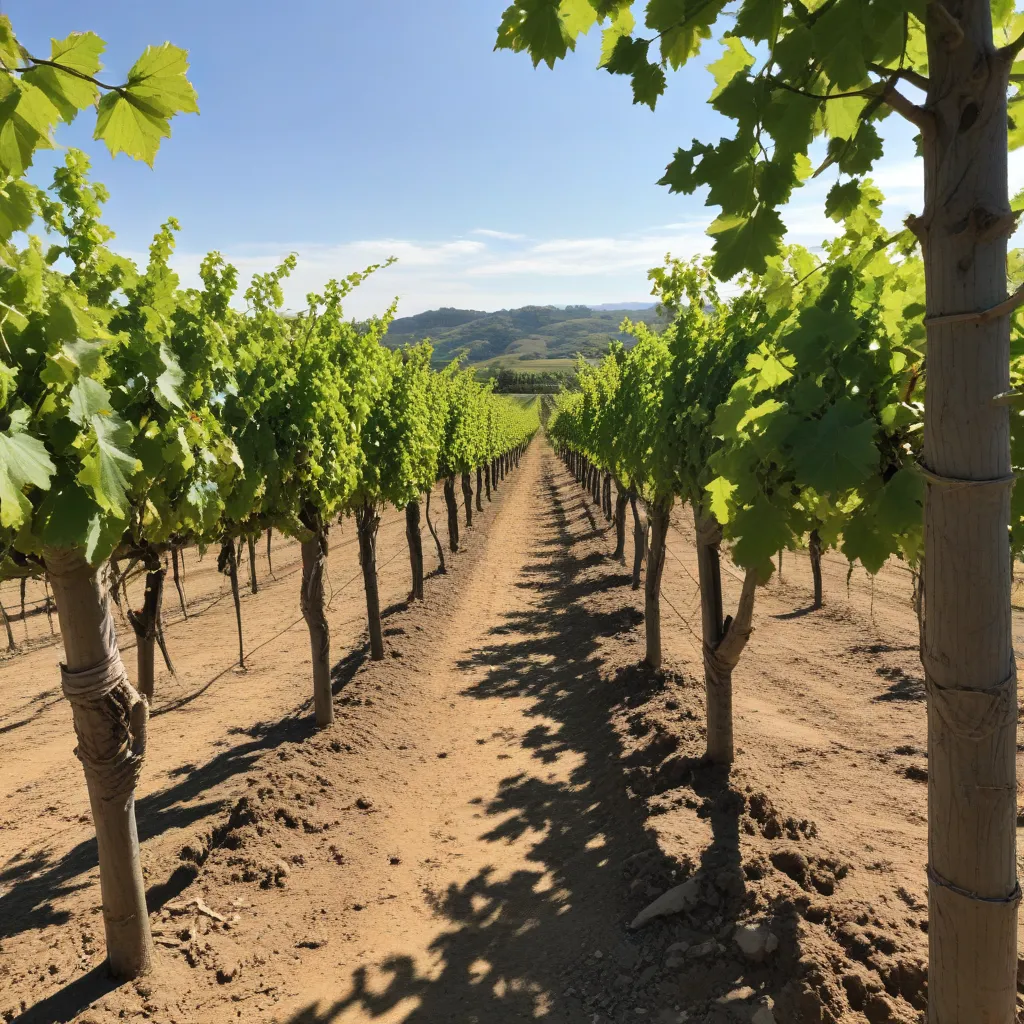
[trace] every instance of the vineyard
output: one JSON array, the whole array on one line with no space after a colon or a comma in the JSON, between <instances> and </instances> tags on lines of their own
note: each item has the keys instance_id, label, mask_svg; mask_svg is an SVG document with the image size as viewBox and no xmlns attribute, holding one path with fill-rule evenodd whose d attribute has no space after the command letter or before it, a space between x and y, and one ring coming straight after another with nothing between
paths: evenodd
<instances>
[{"instance_id":1,"label":"vineyard","mask_svg":"<svg viewBox=\"0 0 1024 1024\"><path fill-rule=\"evenodd\" d=\"M25 1024L257 1020L302 1024L342 1021L789 1024L1007 1024L1024 1016L1024 960L1018 956L1017 642L1024 622L1013 600L1014 567L1024 548L1024 491L1012 487L1024 460L1024 250L1008 248L1024 199L1008 197L1006 152L1016 144L1024 14L989 0L858 7L858 0L689 4L672 0L522 0L501 15L496 46L553 66L599 25L603 69L630 78L635 102L655 108L670 79L723 25L710 102L737 134L677 151L661 183L720 207L709 255L673 258L648 273L658 308L551 395L498 394L459 358L438 370L432 341L389 337L399 300L368 319L347 314L355 290L390 273L388 257L286 303L297 255L248 280L217 250L203 258L195 288L174 271L179 222L166 219L141 262L119 252L87 154L67 147L45 181L33 161L83 115L108 150L153 165L176 117L199 112L185 50L150 45L118 86L109 84L98 35L75 32L35 56L0 15L0 655L0 765L0 1018ZM906 121L924 158L925 210L894 231L870 171L885 149L877 124L889 114ZM813 249L788 240L780 214L794 189L827 170L836 175L824 205L836 231Z\"/></svg>"}]
</instances>

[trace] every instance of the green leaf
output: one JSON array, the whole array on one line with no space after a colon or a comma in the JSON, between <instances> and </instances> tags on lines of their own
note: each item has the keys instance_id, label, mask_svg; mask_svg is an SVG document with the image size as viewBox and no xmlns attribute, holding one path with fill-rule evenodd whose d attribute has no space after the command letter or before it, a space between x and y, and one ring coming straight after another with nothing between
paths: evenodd
<instances>
[{"instance_id":1,"label":"green leaf","mask_svg":"<svg viewBox=\"0 0 1024 1024\"><path fill-rule=\"evenodd\" d=\"M18 529L31 513L31 503L23 492L25 487L34 487L44 490L49 488L51 478L56 471L44 445L41 441L25 432L28 410L22 410L10 416L11 424L6 432L0 432L0 526Z\"/></svg>"},{"instance_id":2,"label":"green leaf","mask_svg":"<svg viewBox=\"0 0 1024 1024\"><path fill-rule=\"evenodd\" d=\"M575 46L574 37L570 35L561 16L560 0L518 0L505 10L499 28L495 49L510 49L516 52L527 51L536 67L542 60L553 68L556 61L564 58L569 50Z\"/></svg>"},{"instance_id":3,"label":"green leaf","mask_svg":"<svg viewBox=\"0 0 1024 1024\"><path fill-rule=\"evenodd\" d=\"M169 118L179 113L198 112L195 91L186 76L188 68L186 52L166 42L158 47L148 47L129 73L127 87L123 90L106 94L100 101L94 137L105 142L112 156L121 152L152 165L162 139L170 136Z\"/></svg>"},{"instance_id":4,"label":"green leaf","mask_svg":"<svg viewBox=\"0 0 1024 1024\"><path fill-rule=\"evenodd\" d=\"M720 217L708 228L707 233L715 238L714 249L715 256L714 267L716 275L723 280L728 280L743 270L750 270L756 273L763 273L767 270L766 258L778 252L781 239L785 232L785 226L776 210L763 206L752 217Z\"/></svg>"},{"instance_id":5,"label":"green leaf","mask_svg":"<svg viewBox=\"0 0 1024 1024\"><path fill-rule=\"evenodd\" d=\"M91 378L82 376L71 388L70 395L69 415L73 422L81 426L89 425L94 416L113 415L110 393L103 385Z\"/></svg>"},{"instance_id":6,"label":"green leaf","mask_svg":"<svg viewBox=\"0 0 1024 1024\"><path fill-rule=\"evenodd\" d=\"M876 505L876 513L880 526L892 535L900 535L922 527L923 519L924 482L920 472L911 465L899 470L888 480Z\"/></svg>"},{"instance_id":7,"label":"green leaf","mask_svg":"<svg viewBox=\"0 0 1024 1024\"><path fill-rule=\"evenodd\" d=\"M830 81L837 90L850 90L862 84L867 76L865 34L866 6L862 0L838 0L827 7L811 28L815 53Z\"/></svg>"},{"instance_id":8,"label":"green leaf","mask_svg":"<svg viewBox=\"0 0 1024 1024\"><path fill-rule=\"evenodd\" d=\"M736 34L756 42L767 41L771 47L774 47L782 25L784 8L784 0L745 0L736 17L735 30Z\"/></svg>"},{"instance_id":9,"label":"green leaf","mask_svg":"<svg viewBox=\"0 0 1024 1024\"><path fill-rule=\"evenodd\" d=\"M589 0L561 0L559 7L559 14L566 32L574 39L580 35L588 33L598 19L597 12Z\"/></svg>"},{"instance_id":10,"label":"green leaf","mask_svg":"<svg viewBox=\"0 0 1024 1024\"><path fill-rule=\"evenodd\" d=\"M825 205L825 214L835 221L841 221L858 207L862 198L861 183L857 178L844 183L837 182L830 190L826 198Z\"/></svg>"},{"instance_id":11,"label":"green leaf","mask_svg":"<svg viewBox=\"0 0 1024 1024\"><path fill-rule=\"evenodd\" d=\"M35 216L37 188L24 180L15 179L8 182L0 191L0 239L7 239L17 231L23 231L29 228Z\"/></svg>"},{"instance_id":12,"label":"green leaf","mask_svg":"<svg viewBox=\"0 0 1024 1024\"><path fill-rule=\"evenodd\" d=\"M10 90L0 102L0 169L5 174L16 178L23 176L30 166L36 150L52 148L51 131L60 118L59 112L46 94L29 82L14 80L9 82Z\"/></svg>"},{"instance_id":13,"label":"green leaf","mask_svg":"<svg viewBox=\"0 0 1024 1024\"><path fill-rule=\"evenodd\" d=\"M160 349L160 355L164 365L164 369L155 382L156 393L161 404L168 408L172 407L183 408L184 404L178 390L185 378L184 373L169 348L162 343Z\"/></svg>"},{"instance_id":14,"label":"green leaf","mask_svg":"<svg viewBox=\"0 0 1024 1024\"><path fill-rule=\"evenodd\" d=\"M730 524L729 533L736 538L732 548L732 556L737 565L758 570L759 575L764 581L771 573L771 559L781 549L786 547L793 538L785 511L772 504L765 496L759 496L753 505L738 512Z\"/></svg>"},{"instance_id":15,"label":"green leaf","mask_svg":"<svg viewBox=\"0 0 1024 1024\"><path fill-rule=\"evenodd\" d=\"M91 106L96 102L99 91L95 83L51 66L36 66L22 76L24 81L28 81L44 92L60 113L62 119L66 122L72 121L79 111ZM101 67L100 57L105 47L104 41L92 32L73 33L63 40L51 40L51 61L73 71L92 77L96 76Z\"/></svg>"},{"instance_id":16,"label":"green leaf","mask_svg":"<svg viewBox=\"0 0 1024 1024\"><path fill-rule=\"evenodd\" d=\"M127 497L128 479L141 469L141 462L129 451L132 440L132 429L116 416L97 415L92 417L91 424L95 433L95 444L82 460L83 467L77 477L79 482L90 489L95 500L102 509L124 519L127 514Z\"/></svg>"},{"instance_id":17,"label":"green leaf","mask_svg":"<svg viewBox=\"0 0 1024 1024\"><path fill-rule=\"evenodd\" d=\"M630 35L635 27L635 19L629 6L622 6L613 14L611 24L603 30L601 51L598 66L605 67L612 56L619 40Z\"/></svg>"},{"instance_id":18,"label":"green leaf","mask_svg":"<svg viewBox=\"0 0 1024 1024\"><path fill-rule=\"evenodd\" d=\"M878 572L895 549L891 539L877 529L877 524L870 512L862 507L855 512L843 528L842 552L851 562L859 560L868 572L873 574Z\"/></svg>"},{"instance_id":19,"label":"green leaf","mask_svg":"<svg viewBox=\"0 0 1024 1024\"><path fill-rule=\"evenodd\" d=\"M646 63L650 44L648 40L634 38L627 36L620 36L617 41L609 59L604 65L605 69L610 73L632 75Z\"/></svg>"},{"instance_id":20,"label":"green leaf","mask_svg":"<svg viewBox=\"0 0 1024 1024\"><path fill-rule=\"evenodd\" d=\"M731 496L737 490L736 485L720 476L713 479L707 486L706 491L710 497L709 508L710 512L721 525L729 521L731 512L730 503Z\"/></svg>"},{"instance_id":21,"label":"green leaf","mask_svg":"<svg viewBox=\"0 0 1024 1024\"><path fill-rule=\"evenodd\" d=\"M860 96L848 96L829 100L824 102L824 121L827 134L832 138L846 140L854 138L861 122L861 116L868 102L867 98Z\"/></svg>"},{"instance_id":22,"label":"green leaf","mask_svg":"<svg viewBox=\"0 0 1024 1024\"><path fill-rule=\"evenodd\" d=\"M715 80L716 86L709 99L715 99L736 75L743 73L753 64L753 58L745 48L741 39L737 36L727 36L724 41L725 45L720 59L707 66Z\"/></svg>"},{"instance_id":23,"label":"green leaf","mask_svg":"<svg viewBox=\"0 0 1024 1024\"><path fill-rule=\"evenodd\" d=\"M861 485L878 470L879 455L875 442L875 421L865 417L859 406L849 399L841 399L826 412L820 420L809 422L794 440L792 456L794 469L798 482L825 496L838 496Z\"/></svg>"},{"instance_id":24,"label":"green leaf","mask_svg":"<svg viewBox=\"0 0 1024 1024\"><path fill-rule=\"evenodd\" d=\"M666 76L664 71L658 64L646 63L634 72L632 82L634 104L648 105L654 111L658 98L664 93L666 86Z\"/></svg>"},{"instance_id":25,"label":"green leaf","mask_svg":"<svg viewBox=\"0 0 1024 1024\"><path fill-rule=\"evenodd\" d=\"M830 160L836 162L841 172L851 175L861 175L870 171L874 164L883 154L883 143L873 123L864 120L860 125L852 139L844 140L836 137L830 140L828 150Z\"/></svg>"},{"instance_id":26,"label":"green leaf","mask_svg":"<svg viewBox=\"0 0 1024 1024\"><path fill-rule=\"evenodd\" d=\"M690 0L648 0L646 11L646 25L661 37L661 58L674 68L678 69L691 57L698 53L704 40L710 38L712 26L724 5L724 0L705 0L695 3Z\"/></svg>"},{"instance_id":27,"label":"green leaf","mask_svg":"<svg viewBox=\"0 0 1024 1024\"><path fill-rule=\"evenodd\" d=\"M124 522L104 513L86 490L74 479L59 476L54 482L52 489L40 504L35 521L35 526L43 545L49 547L82 549L92 565L97 564L110 556L124 532Z\"/></svg>"}]
</instances>

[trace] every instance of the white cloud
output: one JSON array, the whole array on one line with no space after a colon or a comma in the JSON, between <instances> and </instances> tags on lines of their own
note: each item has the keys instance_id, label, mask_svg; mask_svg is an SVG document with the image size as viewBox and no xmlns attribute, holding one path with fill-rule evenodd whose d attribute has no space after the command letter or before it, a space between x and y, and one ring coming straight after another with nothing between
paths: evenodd
<instances>
[{"instance_id":1,"label":"white cloud","mask_svg":"<svg viewBox=\"0 0 1024 1024\"><path fill-rule=\"evenodd\" d=\"M527 236L517 233L511 233L497 230L482 228L479 228L470 230L470 234L479 235L499 240L507 240L511 241L524 239Z\"/></svg>"}]
</instances>

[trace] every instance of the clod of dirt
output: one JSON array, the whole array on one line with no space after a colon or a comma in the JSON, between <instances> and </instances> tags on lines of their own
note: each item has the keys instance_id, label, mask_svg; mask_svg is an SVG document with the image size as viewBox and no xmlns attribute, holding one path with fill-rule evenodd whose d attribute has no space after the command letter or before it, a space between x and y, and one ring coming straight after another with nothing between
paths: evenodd
<instances>
[{"instance_id":1,"label":"clod of dirt","mask_svg":"<svg viewBox=\"0 0 1024 1024\"><path fill-rule=\"evenodd\" d=\"M373 801L364 796L359 796L355 801L355 805L358 809L365 810L370 810L373 806Z\"/></svg>"}]
</instances>

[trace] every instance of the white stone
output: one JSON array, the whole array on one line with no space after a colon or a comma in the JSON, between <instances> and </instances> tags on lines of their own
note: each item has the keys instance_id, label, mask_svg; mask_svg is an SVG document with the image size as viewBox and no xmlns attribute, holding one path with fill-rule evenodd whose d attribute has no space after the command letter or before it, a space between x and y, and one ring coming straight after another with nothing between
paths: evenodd
<instances>
[{"instance_id":1,"label":"white stone","mask_svg":"<svg viewBox=\"0 0 1024 1024\"><path fill-rule=\"evenodd\" d=\"M698 903L698 883L696 877L668 890L650 904L636 916L630 925L630 929L636 929L656 918L673 914L693 908Z\"/></svg>"},{"instance_id":2,"label":"white stone","mask_svg":"<svg viewBox=\"0 0 1024 1024\"><path fill-rule=\"evenodd\" d=\"M774 951L778 946L778 939L771 933L765 925L756 925L748 924L737 926L733 937L736 943L747 958L755 962L761 962L767 954Z\"/></svg>"}]
</instances>

